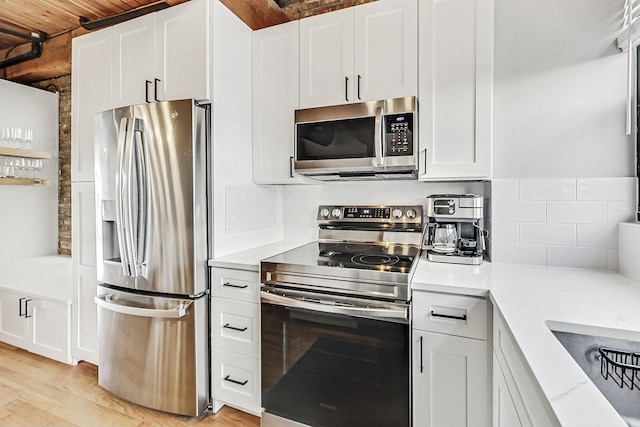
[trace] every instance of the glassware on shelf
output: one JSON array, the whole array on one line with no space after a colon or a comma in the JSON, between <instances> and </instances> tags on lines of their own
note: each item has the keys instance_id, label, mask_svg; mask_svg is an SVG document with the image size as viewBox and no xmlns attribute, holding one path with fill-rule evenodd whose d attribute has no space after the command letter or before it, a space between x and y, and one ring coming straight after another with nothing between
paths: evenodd
<instances>
[{"instance_id":1,"label":"glassware on shelf","mask_svg":"<svg viewBox=\"0 0 640 427\"><path fill-rule=\"evenodd\" d=\"M0 165L0 177L7 178L16 178L15 169L15 159L12 157L3 157L2 163Z\"/></svg>"}]
</instances>

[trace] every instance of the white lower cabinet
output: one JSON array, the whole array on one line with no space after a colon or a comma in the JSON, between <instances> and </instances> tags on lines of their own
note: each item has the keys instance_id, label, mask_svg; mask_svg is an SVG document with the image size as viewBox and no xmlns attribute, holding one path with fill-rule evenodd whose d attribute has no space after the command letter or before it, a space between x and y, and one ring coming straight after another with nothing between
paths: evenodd
<instances>
[{"instance_id":1,"label":"white lower cabinet","mask_svg":"<svg viewBox=\"0 0 640 427\"><path fill-rule=\"evenodd\" d=\"M260 342L260 323L259 274L254 271L219 268L212 268L211 288L212 298L212 328L211 335L213 352L212 357L212 385L213 397L216 402L228 405L256 415L260 414L261 399Z\"/></svg>"},{"instance_id":2,"label":"white lower cabinet","mask_svg":"<svg viewBox=\"0 0 640 427\"><path fill-rule=\"evenodd\" d=\"M413 419L414 427L488 427L490 423L490 387L488 381L489 364L488 360L489 348L487 341L487 301L483 298L418 291L414 292L412 341Z\"/></svg>"},{"instance_id":3,"label":"white lower cabinet","mask_svg":"<svg viewBox=\"0 0 640 427\"><path fill-rule=\"evenodd\" d=\"M493 426L500 427L523 426L523 427L540 426L550 427L561 426L550 406L549 402L544 396L537 382L533 377L526 361L500 313L496 309L494 313L493 326Z\"/></svg>"},{"instance_id":4,"label":"white lower cabinet","mask_svg":"<svg viewBox=\"0 0 640 427\"><path fill-rule=\"evenodd\" d=\"M64 302L56 302L7 290L0 290L0 341L55 360L68 364L72 363L70 347L71 325L71 305Z\"/></svg>"}]
</instances>

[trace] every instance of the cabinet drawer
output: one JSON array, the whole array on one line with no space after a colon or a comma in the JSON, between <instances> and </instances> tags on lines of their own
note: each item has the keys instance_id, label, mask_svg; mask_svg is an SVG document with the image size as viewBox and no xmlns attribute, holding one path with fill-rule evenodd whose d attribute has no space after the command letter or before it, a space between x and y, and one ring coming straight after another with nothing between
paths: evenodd
<instances>
[{"instance_id":1,"label":"cabinet drawer","mask_svg":"<svg viewBox=\"0 0 640 427\"><path fill-rule=\"evenodd\" d=\"M415 291L413 295L413 328L423 330L478 339L487 340L487 299L475 297L431 292Z\"/></svg>"},{"instance_id":2,"label":"cabinet drawer","mask_svg":"<svg viewBox=\"0 0 640 427\"><path fill-rule=\"evenodd\" d=\"M258 416L260 412L261 397L260 378L260 359L221 350L213 350L213 356L212 379L213 398Z\"/></svg>"},{"instance_id":3,"label":"cabinet drawer","mask_svg":"<svg viewBox=\"0 0 640 427\"><path fill-rule=\"evenodd\" d=\"M259 303L259 291L260 287L259 280L259 274L256 272L240 270L217 268L213 268L212 275L211 291L213 296L217 296L236 300Z\"/></svg>"},{"instance_id":4,"label":"cabinet drawer","mask_svg":"<svg viewBox=\"0 0 640 427\"><path fill-rule=\"evenodd\" d=\"M255 357L259 357L259 338L260 334L259 313L259 304L250 303L220 298L214 298L212 304L212 348L221 349Z\"/></svg>"}]
</instances>

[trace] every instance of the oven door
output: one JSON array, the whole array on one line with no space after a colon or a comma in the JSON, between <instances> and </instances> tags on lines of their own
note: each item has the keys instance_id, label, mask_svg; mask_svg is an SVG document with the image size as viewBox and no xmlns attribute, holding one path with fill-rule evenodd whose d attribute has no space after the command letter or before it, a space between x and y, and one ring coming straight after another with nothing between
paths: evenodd
<instances>
[{"instance_id":1,"label":"oven door","mask_svg":"<svg viewBox=\"0 0 640 427\"><path fill-rule=\"evenodd\" d=\"M263 287L261 296L262 404L262 426L303 425L335 427L344 426L410 426L410 372L409 353L410 337L408 305L301 292L280 291Z\"/></svg>"}]
</instances>

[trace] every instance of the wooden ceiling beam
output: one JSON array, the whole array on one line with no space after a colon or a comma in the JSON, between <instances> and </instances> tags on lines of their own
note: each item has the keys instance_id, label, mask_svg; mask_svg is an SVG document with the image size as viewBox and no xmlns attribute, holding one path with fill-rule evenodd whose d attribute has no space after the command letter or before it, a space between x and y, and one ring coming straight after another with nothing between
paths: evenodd
<instances>
[{"instance_id":1,"label":"wooden ceiling beam","mask_svg":"<svg viewBox=\"0 0 640 427\"><path fill-rule=\"evenodd\" d=\"M220 0L223 4L253 30L257 30L263 28L291 21L287 14L281 10L274 0Z\"/></svg>"},{"instance_id":2,"label":"wooden ceiling beam","mask_svg":"<svg viewBox=\"0 0 640 427\"><path fill-rule=\"evenodd\" d=\"M0 70L0 75L8 80L26 83L34 82L48 79L71 73L71 46L72 32L66 32L45 41L42 46L42 53L40 57L28 60L24 62L10 66ZM31 43L26 43L13 48L0 50L0 60L6 57L12 57L27 51L31 50Z\"/></svg>"}]
</instances>

